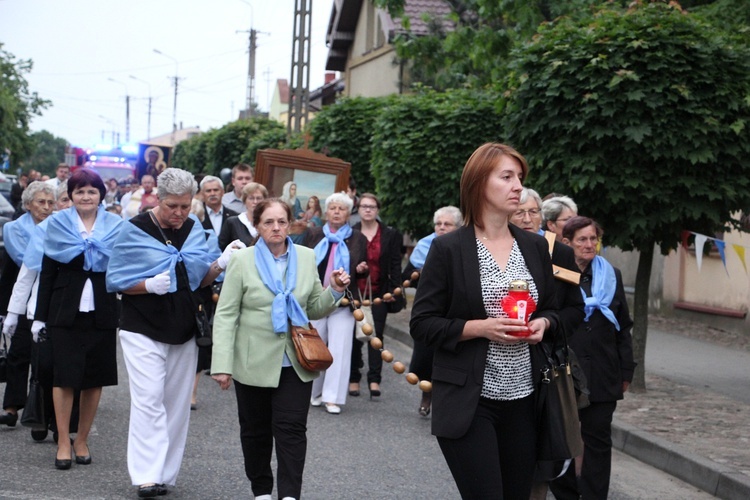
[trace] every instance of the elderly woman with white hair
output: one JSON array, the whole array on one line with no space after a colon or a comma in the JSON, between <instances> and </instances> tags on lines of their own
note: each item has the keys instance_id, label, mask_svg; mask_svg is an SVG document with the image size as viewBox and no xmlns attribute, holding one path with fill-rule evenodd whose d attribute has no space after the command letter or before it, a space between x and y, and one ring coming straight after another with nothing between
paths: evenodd
<instances>
[{"instance_id":1,"label":"elderly woman with white hair","mask_svg":"<svg viewBox=\"0 0 750 500\"><path fill-rule=\"evenodd\" d=\"M410 281L411 286L417 287L419 278L411 279L414 272L420 273L430 247L435 238L453 231L462 226L462 214L456 206L444 206L435 211L433 218L434 232L418 241L410 256L409 261L402 274L402 279ZM421 341L415 339L412 356L409 366L410 372L416 374L420 380L432 381L432 364L435 350ZM421 416L426 417L431 413L432 392L423 392L418 410Z\"/></svg>"},{"instance_id":2,"label":"elderly woman with white hair","mask_svg":"<svg viewBox=\"0 0 750 500\"><path fill-rule=\"evenodd\" d=\"M128 446L128 466L132 483L139 486L138 496L144 498L167 494L167 485L174 485L180 469L187 437L192 389L198 351L195 339L198 330L195 318L198 288L210 285L226 267L233 252L245 246L240 242L232 242L218 259L212 261L204 230L197 218L190 214L191 204L198 187L191 173L180 169L168 168L159 175L157 192L159 203L153 210L135 216L125 224L115 244L107 275L108 290L122 293L122 310L119 334L130 383L131 407Z\"/></svg>"},{"instance_id":3,"label":"elderly woman with white hair","mask_svg":"<svg viewBox=\"0 0 750 500\"><path fill-rule=\"evenodd\" d=\"M518 209L510 216L510 222L527 231L534 232L543 236L545 231L541 228L542 222L542 211L543 201L539 194L534 190L530 188L524 188L521 192Z\"/></svg>"},{"instance_id":4,"label":"elderly woman with white hair","mask_svg":"<svg viewBox=\"0 0 750 500\"><path fill-rule=\"evenodd\" d=\"M312 227L306 234L303 244L314 249L320 278L324 287L329 286L332 270L341 269L356 277L365 276L368 270L366 261L367 239L361 232L352 229L347 222L354 203L344 192L331 194L326 200L326 223L322 228ZM341 306L327 317L311 322L327 345L333 357L333 364L313 382L311 406L321 406L324 402L326 411L330 414L339 414L341 410L340 406L346 403L351 363L351 353L355 320L352 314L351 305ZM353 294L357 294L356 279L352 279L348 289Z\"/></svg>"},{"instance_id":5,"label":"elderly woman with white hair","mask_svg":"<svg viewBox=\"0 0 750 500\"><path fill-rule=\"evenodd\" d=\"M26 401L32 338L30 325L25 316L25 301L19 301L19 306L14 308L11 302L14 284L22 274L24 256L36 225L45 220L53 212L55 200L54 195L56 189L49 184L41 182L33 182L23 191L21 201L26 212L17 219L4 225L3 236L7 256L0 280L0 307L4 316L3 333L7 338L13 338L8 353L8 377L3 402L4 413L0 415L0 424L15 426L18 418L18 410L24 407ZM34 282L35 275L29 282Z\"/></svg>"},{"instance_id":6,"label":"elderly woman with white hair","mask_svg":"<svg viewBox=\"0 0 750 500\"><path fill-rule=\"evenodd\" d=\"M544 201L542 205L543 227L547 230L556 234L556 240L560 242L563 238L563 229L567 221L578 214L578 208L576 204L570 197L562 195L557 195Z\"/></svg>"}]
</instances>

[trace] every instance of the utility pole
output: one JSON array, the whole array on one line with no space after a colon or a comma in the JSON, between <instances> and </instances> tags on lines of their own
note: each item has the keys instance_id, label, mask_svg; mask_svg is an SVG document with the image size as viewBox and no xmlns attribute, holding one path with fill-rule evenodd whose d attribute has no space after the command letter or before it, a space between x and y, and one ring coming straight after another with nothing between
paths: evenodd
<instances>
[{"instance_id":1,"label":"utility pole","mask_svg":"<svg viewBox=\"0 0 750 500\"><path fill-rule=\"evenodd\" d=\"M129 143L130 139L130 112L129 114L130 106L130 98L127 86L124 82L119 81L110 77L108 79L109 81L123 85L125 88L126 93L125 97L126 103L126 123L125 127L126 131L126 143Z\"/></svg>"},{"instance_id":2,"label":"utility pole","mask_svg":"<svg viewBox=\"0 0 750 500\"><path fill-rule=\"evenodd\" d=\"M180 78L178 77L179 71L178 64L178 60L162 52L157 49L153 49L154 52L172 60L175 62L175 76L173 77L174 87L174 93L173 116L173 127L171 141L171 143L174 147L175 143L175 136L177 128L176 112L177 106L178 84Z\"/></svg>"},{"instance_id":3,"label":"utility pole","mask_svg":"<svg viewBox=\"0 0 750 500\"><path fill-rule=\"evenodd\" d=\"M255 114L253 103L257 103L255 94L256 82L255 70L256 64L257 40L257 35L260 34L269 34L268 33L257 31L251 27L250 30L238 30L237 33L249 33L249 54L248 71L246 95L246 100L245 115L247 119Z\"/></svg>"},{"instance_id":4,"label":"utility pole","mask_svg":"<svg viewBox=\"0 0 750 500\"><path fill-rule=\"evenodd\" d=\"M311 46L310 41L312 14L312 0L295 0L295 7L293 40L289 106L287 133L300 132L303 125L307 123L309 107L310 55Z\"/></svg>"},{"instance_id":5,"label":"utility pole","mask_svg":"<svg viewBox=\"0 0 750 500\"><path fill-rule=\"evenodd\" d=\"M129 78L146 84L148 88L148 107L147 130L147 139L151 138L150 128L151 126L151 120L152 100L151 91L149 82L131 75L130 74Z\"/></svg>"}]
</instances>

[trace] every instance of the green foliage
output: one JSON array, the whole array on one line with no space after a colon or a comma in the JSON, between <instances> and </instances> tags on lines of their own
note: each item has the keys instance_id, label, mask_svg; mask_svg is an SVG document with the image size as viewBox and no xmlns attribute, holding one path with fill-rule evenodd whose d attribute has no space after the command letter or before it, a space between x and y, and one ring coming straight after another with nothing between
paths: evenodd
<instances>
[{"instance_id":1,"label":"green foliage","mask_svg":"<svg viewBox=\"0 0 750 500\"><path fill-rule=\"evenodd\" d=\"M732 44L714 27L682 12L679 8L656 3L623 10L605 9L578 23L565 18L541 27L534 40L514 52L505 126L511 141L528 157L532 166L531 184L543 194L551 191L569 193L577 202L582 213L592 216L604 225L606 242L626 250L650 248L657 242L664 254L678 245L683 228L711 235L734 223L732 212L750 206L750 55L746 49Z\"/></svg>"},{"instance_id":2,"label":"green foliage","mask_svg":"<svg viewBox=\"0 0 750 500\"><path fill-rule=\"evenodd\" d=\"M479 89L503 78L507 70L508 54L514 46L527 40L534 34L540 23L548 22L563 14L574 15L585 14L591 5L596 4L601 0L449 0L452 12L449 18L452 28L447 30L442 19L424 16L430 31L428 35L416 35L410 32L398 36L394 42L399 59L409 61L412 81L430 86L437 89L458 88L466 85ZM398 12L391 11L392 16L399 17ZM401 24L410 25L407 20Z\"/></svg>"},{"instance_id":3,"label":"green foliage","mask_svg":"<svg viewBox=\"0 0 750 500\"><path fill-rule=\"evenodd\" d=\"M33 145L31 155L24 161L20 165L23 170L27 171L31 169L35 169L43 174L47 174L54 178L57 165L65 159L65 149L68 143L65 139L56 136L45 130L33 133L29 136Z\"/></svg>"},{"instance_id":4,"label":"green foliage","mask_svg":"<svg viewBox=\"0 0 750 500\"><path fill-rule=\"evenodd\" d=\"M432 219L434 211L442 206L459 204L459 179L465 163L477 146L489 141L499 141L501 134L501 115L496 109L495 103L498 95L465 90L442 93L425 90L416 95L393 98L382 111L375 122L372 140L372 172L383 207L381 214L388 223L416 237L422 237L432 232Z\"/></svg>"},{"instance_id":5,"label":"green foliage","mask_svg":"<svg viewBox=\"0 0 750 500\"><path fill-rule=\"evenodd\" d=\"M351 163L351 176L356 180L358 193L375 192L375 182L370 169L371 165L371 138L375 121L381 110L387 106L391 98L372 98L356 97L342 99L335 104L324 108L310 124L310 131L312 138L310 148L316 151Z\"/></svg>"},{"instance_id":6,"label":"green foliage","mask_svg":"<svg viewBox=\"0 0 750 500\"><path fill-rule=\"evenodd\" d=\"M30 92L25 76L32 70L32 60L16 60L15 56L5 51L0 42L0 151L7 149L11 151L11 165L15 164L25 160L31 155L34 148L34 142L29 135L29 125L33 116L41 114L43 109L47 108L51 103L39 97L36 92Z\"/></svg>"},{"instance_id":7,"label":"green foliage","mask_svg":"<svg viewBox=\"0 0 750 500\"><path fill-rule=\"evenodd\" d=\"M248 120L239 120L184 141L177 145L172 162L172 166L185 169L194 173L208 173L216 176L224 168L231 168L238 163L242 162L254 165L257 150L265 148L285 148L287 139L284 125L276 121L261 117L254 117ZM298 137L291 142L291 147L301 142Z\"/></svg>"}]
</instances>

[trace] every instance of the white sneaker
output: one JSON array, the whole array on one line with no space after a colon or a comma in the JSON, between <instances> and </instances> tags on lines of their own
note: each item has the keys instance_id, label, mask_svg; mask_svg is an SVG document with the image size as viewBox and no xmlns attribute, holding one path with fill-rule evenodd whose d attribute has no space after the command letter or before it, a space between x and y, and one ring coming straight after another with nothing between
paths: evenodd
<instances>
[{"instance_id":1,"label":"white sneaker","mask_svg":"<svg viewBox=\"0 0 750 500\"><path fill-rule=\"evenodd\" d=\"M337 415L341 413L341 409L338 405L331 403L326 403L325 408L325 409L327 413Z\"/></svg>"},{"instance_id":2,"label":"white sneaker","mask_svg":"<svg viewBox=\"0 0 750 500\"><path fill-rule=\"evenodd\" d=\"M254 496L255 500L272 500L272 495L270 494L265 494L267 495Z\"/></svg>"},{"instance_id":3,"label":"white sneaker","mask_svg":"<svg viewBox=\"0 0 750 500\"><path fill-rule=\"evenodd\" d=\"M322 399L322 395L320 396L311 398L311 400L310 402L312 407L319 407L321 406L323 402Z\"/></svg>"}]
</instances>

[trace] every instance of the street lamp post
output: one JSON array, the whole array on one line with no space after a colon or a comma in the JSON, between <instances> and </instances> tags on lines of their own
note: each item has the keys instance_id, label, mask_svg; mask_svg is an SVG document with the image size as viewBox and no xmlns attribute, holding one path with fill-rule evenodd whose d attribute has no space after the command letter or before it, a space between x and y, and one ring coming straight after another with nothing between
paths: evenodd
<instances>
[{"instance_id":1,"label":"street lamp post","mask_svg":"<svg viewBox=\"0 0 750 500\"><path fill-rule=\"evenodd\" d=\"M124 82L119 81L110 77L108 80L109 81L123 85L125 88L126 96L125 94L126 102L126 143L130 143L130 129L129 110L129 106L130 98L127 86Z\"/></svg>"},{"instance_id":2,"label":"street lamp post","mask_svg":"<svg viewBox=\"0 0 750 500\"><path fill-rule=\"evenodd\" d=\"M157 49L153 49L154 52L165 57L174 61L175 65L175 76L173 77L174 89L173 119L173 126L172 137L171 141L173 146L175 143L175 133L177 128L176 115L177 102L179 74L178 63L177 59L165 54Z\"/></svg>"},{"instance_id":3,"label":"street lamp post","mask_svg":"<svg viewBox=\"0 0 750 500\"><path fill-rule=\"evenodd\" d=\"M129 78L143 83L147 85L148 89L148 110L147 133L147 139L151 138L150 128L151 124L151 119L152 99L150 85L147 81L136 77L130 74Z\"/></svg>"}]
</instances>

